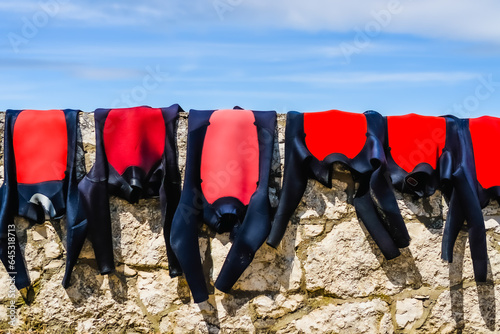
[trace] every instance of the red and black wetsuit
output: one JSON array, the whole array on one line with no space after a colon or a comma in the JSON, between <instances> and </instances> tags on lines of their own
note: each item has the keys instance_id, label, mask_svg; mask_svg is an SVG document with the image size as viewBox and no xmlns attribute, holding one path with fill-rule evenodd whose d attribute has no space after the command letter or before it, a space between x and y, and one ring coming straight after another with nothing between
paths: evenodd
<instances>
[{"instance_id":1,"label":"red and black wetsuit","mask_svg":"<svg viewBox=\"0 0 500 334\"><path fill-rule=\"evenodd\" d=\"M486 207L491 199L500 200L500 181L496 168L499 157L496 142L500 135L500 119L488 116L472 119L456 119L456 136L460 141L460 159L454 170L446 169L445 177L448 182L454 182L457 186L451 191L444 192L450 200L449 207L449 213L443 237L442 259L452 262L453 248L459 232L467 220L470 247L474 270L475 280L481 282L486 281L488 260L485 224L481 208Z\"/></svg>"},{"instance_id":2,"label":"red and black wetsuit","mask_svg":"<svg viewBox=\"0 0 500 334\"><path fill-rule=\"evenodd\" d=\"M30 285L30 280L14 229L14 216L18 215L26 218L35 223L43 223L45 219L59 218L66 214L67 230L67 252L65 281L69 281L72 269L76 262L85 238L87 224L81 208L77 185L79 180L85 175L85 166L83 149L78 124L78 110L7 110L4 137L4 183L1 189L0 200L0 257L7 270L15 280L16 287L20 289Z\"/></svg>"},{"instance_id":3,"label":"red and black wetsuit","mask_svg":"<svg viewBox=\"0 0 500 334\"><path fill-rule=\"evenodd\" d=\"M181 199L172 224L170 242L184 272L195 302L202 302L208 298L208 289L204 279L198 241L199 224L205 223L218 233L231 232L233 243L215 284L218 289L227 293L254 258L255 253L264 242L269 233L271 222L270 204L268 194L269 176L271 167L276 119L276 111L257 111L237 109L233 110L191 110L189 114L186 171Z\"/></svg>"},{"instance_id":4,"label":"red and black wetsuit","mask_svg":"<svg viewBox=\"0 0 500 334\"><path fill-rule=\"evenodd\" d=\"M171 275L176 275L181 271L168 243L172 218L180 198L180 177L176 145L177 122L181 108L176 104L166 108L141 107L117 109L99 109L95 110L96 158L94 166L78 187L81 194L88 221L90 235L99 269L103 275L114 271L114 264L109 199L109 195L114 195L125 199L131 203L136 203L139 199L159 195L164 232Z\"/></svg>"},{"instance_id":5,"label":"red and black wetsuit","mask_svg":"<svg viewBox=\"0 0 500 334\"><path fill-rule=\"evenodd\" d=\"M479 185L475 170L480 171L478 175L492 195L498 188L492 187L495 183L500 185L493 173L485 172L485 168L491 170L490 165L486 166L484 150L492 145L485 145L489 140L493 140L494 132L488 118L479 121L471 120L476 127L476 135L471 138L468 119L460 119L453 116L438 117L411 114L402 116L387 116L388 140L388 148L387 157L390 174L394 185L397 189L420 197L432 195L439 187L449 202L449 209L443 236L442 251L442 258L452 263L453 247L464 221L467 220L471 253L476 281L485 281L487 272L487 256L484 220L481 210L489 201L481 200L486 194ZM474 138L476 143L473 148Z\"/></svg>"},{"instance_id":6,"label":"red and black wetsuit","mask_svg":"<svg viewBox=\"0 0 500 334\"><path fill-rule=\"evenodd\" d=\"M385 178L386 164L383 144L385 139L385 125L383 117L375 111L368 111L363 114L352 113L335 110L310 113L288 112L287 117L285 139L285 162L283 184L281 196L276 215L268 241L269 246L277 247L283 236L289 220L298 205L305 190L309 178L317 180L326 187L332 188L332 164L338 162L349 168L355 181L360 183L354 199L354 205L360 219L386 258L391 259L400 255L399 248L408 247L410 239L390 184Z\"/></svg>"}]
</instances>

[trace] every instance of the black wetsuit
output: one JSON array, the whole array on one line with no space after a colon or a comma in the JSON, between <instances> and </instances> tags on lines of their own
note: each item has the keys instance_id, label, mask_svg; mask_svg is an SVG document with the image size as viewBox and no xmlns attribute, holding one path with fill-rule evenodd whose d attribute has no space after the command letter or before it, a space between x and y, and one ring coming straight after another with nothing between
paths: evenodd
<instances>
[{"instance_id":1,"label":"black wetsuit","mask_svg":"<svg viewBox=\"0 0 500 334\"><path fill-rule=\"evenodd\" d=\"M30 286L30 280L14 229L14 216L18 215L26 218L35 223L43 223L46 218L60 218L66 213L67 231L67 250L65 282L69 281L72 269L76 262L85 238L87 224L81 208L77 186L79 181L85 174L85 162L78 124L78 110L7 110L4 137L4 183L1 189L0 200L0 258L15 282L18 289Z\"/></svg>"},{"instance_id":2,"label":"black wetsuit","mask_svg":"<svg viewBox=\"0 0 500 334\"><path fill-rule=\"evenodd\" d=\"M399 248L408 247L410 238L402 218L391 186L384 174L386 170L386 163L383 145L385 138L385 125L383 117L375 111L368 111L363 114L350 113L336 110L311 113L288 112L287 117L285 140L285 162L283 184L281 196L276 215L268 241L269 246L277 247L283 236L289 220L299 203L310 178L318 181L326 187L332 188L332 164L338 162L349 168L355 181L360 183L354 199L354 205L360 219L386 258L391 259L400 255Z\"/></svg>"},{"instance_id":3,"label":"black wetsuit","mask_svg":"<svg viewBox=\"0 0 500 334\"><path fill-rule=\"evenodd\" d=\"M189 114L188 129L187 158L184 185L180 202L173 221L170 241L173 249L178 258L196 303L208 299L208 290L203 274L198 241L199 226L204 223L217 232L231 232L233 243L214 286L224 292L228 292L251 262L256 252L268 236L271 222L271 215L268 194L268 184L272 158L276 115L275 111L256 111L236 109L232 110L191 110Z\"/></svg>"},{"instance_id":4,"label":"black wetsuit","mask_svg":"<svg viewBox=\"0 0 500 334\"><path fill-rule=\"evenodd\" d=\"M179 113L182 109L176 104L166 108L157 108L143 107L116 109L99 109L95 110L96 152L96 160L94 166L78 187L81 194L88 219L89 231L99 269L102 274L111 273L115 267L114 263L109 199L109 195L114 195L125 199L131 203L136 203L139 199L159 195L164 232L171 275L176 275L181 271L168 243L172 218L180 198L180 179L176 143L176 132Z\"/></svg>"}]
</instances>

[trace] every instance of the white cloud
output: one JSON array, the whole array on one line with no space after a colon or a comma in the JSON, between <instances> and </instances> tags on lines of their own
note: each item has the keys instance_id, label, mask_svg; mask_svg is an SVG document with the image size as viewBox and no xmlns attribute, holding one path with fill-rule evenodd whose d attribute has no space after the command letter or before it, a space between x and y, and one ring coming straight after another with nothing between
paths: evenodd
<instances>
[{"instance_id":1,"label":"white cloud","mask_svg":"<svg viewBox=\"0 0 500 334\"><path fill-rule=\"evenodd\" d=\"M84 23L90 25L100 26L117 25L133 25L146 23L153 20L156 21L162 18L168 18L166 14L147 6L134 4L129 5L112 2L102 2L91 6L79 3L69 3L62 4L57 15L58 19L75 23Z\"/></svg>"},{"instance_id":2,"label":"white cloud","mask_svg":"<svg viewBox=\"0 0 500 334\"><path fill-rule=\"evenodd\" d=\"M6 12L20 12L18 13L26 12L35 11L39 9L41 7L35 2L24 2L12 0L5 0L1 2L0 3L0 10Z\"/></svg>"},{"instance_id":3,"label":"white cloud","mask_svg":"<svg viewBox=\"0 0 500 334\"><path fill-rule=\"evenodd\" d=\"M0 5L0 10L4 12L15 13L20 19L23 17L30 18L38 12L45 11L52 17L56 18L59 23L82 24L97 26L117 26L158 24L159 22L166 23L189 17L203 15L211 3L200 0L195 0L191 3L187 3L179 0L165 1L157 0L151 0L146 3L128 0L116 1L94 1L88 0L84 1L56 0L27 1L23 2L14 0L4 0ZM214 17L217 14L212 13Z\"/></svg>"},{"instance_id":4,"label":"white cloud","mask_svg":"<svg viewBox=\"0 0 500 334\"><path fill-rule=\"evenodd\" d=\"M337 73L327 73L310 75L306 74L283 76L277 76L266 79L269 80L315 84L361 84L384 83L409 83L430 82L453 83L477 79L480 74L465 72L409 72L389 73L367 72L359 72Z\"/></svg>"},{"instance_id":5,"label":"white cloud","mask_svg":"<svg viewBox=\"0 0 500 334\"><path fill-rule=\"evenodd\" d=\"M286 75L262 76L257 75L249 76L236 75L233 73L227 73L218 77L208 76L198 76L194 77L190 76L174 75L169 76L168 81L175 82L204 83L261 83L265 82L288 83L294 83L329 87L334 86L369 84L378 84L382 83L395 84L429 83L452 84L474 80L479 78L481 74L469 72L397 72L393 73L371 72L350 72L346 73L332 72L327 73L313 74L302 73Z\"/></svg>"},{"instance_id":6,"label":"white cloud","mask_svg":"<svg viewBox=\"0 0 500 334\"><path fill-rule=\"evenodd\" d=\"M382 21L381 27L383 32L412 34L429 37L447 38L471 40L482 40L500 42L500 30L498 25L500 12L500 2L493 0L465 0L461 1L445 0L365 0L351 1L329 0L276 0L272 1L262 0L243 1L241 8L237 8L227 17L236 16L250 17L261 23L270 24L287 28L344 32L352 31L356 28L363 30L370 23L377 22L377 13L381 15L389 13L387 21Z\"/></svg>"},{"instance_id":7,"label":"white cloud","mask_svg":"<svg viewBox=\"0 0 500 334\"><path fill-rule=\"evenodd\" d=\"M97 26L118 25L116 26L140 25L161 30L168 29L169 24L193 23L192 28L204 29L202 24L211 24L225 26L240 25L253 29L276 27L310 31L325 31L355 33L356 29L363 30L368 26L374 27L378 22L382 32L408 34L429 37L463 40L500 42L500 31L498 21L500 14L500 2L496 0L364 0L351 1L331 0L238 0L193 0L188 2L179 0L166 1L154 0L139 2L128 0L116 1L90 1L48 0L32 1L4 0L0 4L0 10L6 13L10 12L28 17L42 8L42 4L51 3L58 3L57 21L61 24L81 24ZM222 10L217 8L216 3L226 4Z\"/></svg>"},{"instance_id":8,"label":"white cloud","mask_svg":"<svg viewBox=\"0 0 500 334\"><path fill-rule=\"evenodd\" d=\"M127 79L140 78L145 75L145 71L133 70L134 69L106 68L82 67L78 67L72 70L72 71L75 76L79 78L91 80L120 80Z\"/></svg>"}]
</instances>

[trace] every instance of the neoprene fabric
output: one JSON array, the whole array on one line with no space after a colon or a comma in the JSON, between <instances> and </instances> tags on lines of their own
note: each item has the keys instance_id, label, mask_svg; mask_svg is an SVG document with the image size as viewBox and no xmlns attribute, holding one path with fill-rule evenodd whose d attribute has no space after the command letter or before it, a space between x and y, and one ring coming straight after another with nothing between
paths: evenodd
<instances>
[{"instance_id":1,"label":"neoprene fabric","mask_svg":"<svg viewBox=\"0 0 500 334\"><path fill-rule=\"evenodd\" d=\"M385 178L386 164L383 144L385 140L385 125L383 117L375 111L368 111L362 114L334 110L324 112L302 113L292 111L287 114L285 138L285 163L283 183L279 205L267 243L276 248L283 236L289 220L298 205L307 185L307 179L313 179L330 188L334 163L341 163L350 170L355 181L360 183L354 199L354 205L359 217L385 257L391 259L400 255L399 249L408 246L410 239L389 181Z\"/></svg>"},{"instance_id":2,"label":"neoprene fabric","mask_svg":"<svg viewBox=\"0 0 500 334\"><path fill-rule=\"evenodd\" d=\"M170 242L183 270L195 302L201 302L208 299L208 289L203 273L198 240L199 227L203 222L218 233L230 232L233 243L214 286L224 292L228 292L251 262L256 252L264 242L269 233L271 222L271 215L268 188L276 123L276 111L255 111L236 108L232 110L193 110L189 111L188 128L187 157L184 185L179 206L173 220Z\"/></svg>"},{"instance_id":3,"label":"neoprene fabric","mask_svg":"<svg viewBox=\"0 0 500 334\"><path fill-rule=\"evenodd\" d=\"M18 215L26 218L35 223L43 223L46 218L59 218L66 214L67 230L67 250L65 283L69 282L71 273L84 242L87 224L83 212L77 186L79 181L85 175L85 167L83 151L78 125L78 110L7 110L4 137L4 183L0 191L0 256L4 265L15 280L16 288L21 289L30 285L28 273L14 229L14 216Z\"/></svg>"},{"instance_id":4,"label":"neoprene fabric","mask_svg":"<svg viewBox=\"0 0 500 334\"><path fill-rule=\"evenodd\" d=\"M181 197L176 135L180 106L174 105L167 108L140 107L96 110L96 162L86 177L77 110L8 110L6 114L4 148L5 181L0 190L0 258L20 289L30 285L28 273L14 229L14 215L23 216L36 223L67 215L67 259L63 285L67 287L86 236L89 230L100 273L106 274L114 270L109 195L117 195L135 204L140 198L159 196L170 274L173 278L184 273L195 301L200 302L208 299L208 289L204 278L198 244L199 227L203 222L218 233L230 232L233 244L214 286L227 293L251 262L256 252L266 239L269 245L277 247L283 236L289 220L299 203L310 178L332 188L333 164L340 163L347 167L359 185L353 202L358 216L386 258L391 259L400 254L399 248L408 246L410 238L398 208L392 187L418 197L430 196L439 188L450 205L443 234L442 259L452 262L453 248L459 232L467 222L475 279L482 282L487 276L486 236L482 209L493 199L500 200L500 177L495 168L500 162L500 146L495 143L500 134L500 119L488 116L472 119L460 119L453 116L433 117L414 114L384 117L373 110L360 114L335 110L311 113L288 112L285 134L285 166L282 191L275 219L272 225L268 189L277 114L273 111L231 110L191 110L189 115L186 175Z\"/></svg>"},{"instance_id":5,"label":"neoprene fabric","mask_svg":"<svg viewBox=\"0 0 500 334\"><path fill-rule=\"evenodd\" d=\"M102 274L110 273L115 269L113 253L111 221L109 203L109 195L114 195L125 199L131 203L136 203L141 198L159 196L170 274L175 276L181 273L177 260L170 247L169 238L172 219L180 197L180 178L176 142L177 123L181 107L175 104L167 108L158 108L142 107L115 109L99 109L95 110L96 148L96 160L94 166L78 187L83 199L84 207L87 215L90 235L99 269Z\"/></svg>"},{"instance_id":6,"label":"neoprene fabric","mask_svg":"<svg viewBox=\"0 0 500 334\"><path fill-rule=\"evenodd\" d=\"M499 190L500 182L500 173L498 173L498 166L500 166L500 147L498 140L500 133L500 118L488 116L481 117L469 120L469 126L474 153L475 164L478 182L483 189L488 189L492 198L498 198L500 193L492 190Z\"/></svg>"}]
</instances>

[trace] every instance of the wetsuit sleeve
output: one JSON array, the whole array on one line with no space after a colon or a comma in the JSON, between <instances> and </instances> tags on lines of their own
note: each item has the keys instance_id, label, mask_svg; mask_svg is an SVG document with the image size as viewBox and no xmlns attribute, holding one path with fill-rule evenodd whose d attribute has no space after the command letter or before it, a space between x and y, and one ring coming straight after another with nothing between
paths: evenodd
<instances>
[{"instance_id":1,"label":"wetsuit sleeve","mask_svg":"<svg viewBox=\"0 0 500 334\"><path fill-rule=\"evenodd\" d=\"M238 231L215 284L218 290L228 293L233 286L252 261L257 251L265 241L269 234L271 228L270 205L268 194L269 174L271 168L272 156L274 144L274 130L276 126L276 114L273 112L274 118L272 121L271 129L259 129L260 162L259 171L259 185L250 202L242 226Z\"/></svg>"},{"instance_id":2,"label":"wetsuit sleeve","mask_svg":"<svg viewBox=\"0 0 500 334\"><path fill-rule=\"evenodd\" d=\"M454 173L454 187L451 194L449 205L449 209L443 237L442 258L450 262L453 260L453 248L459 232L465 221L467 221L470 248L473 265L475 280L479 282L485 282L487 274L487 265L488 261L486 239L486 234L483 216L478 198L470 184L466 179L465 175L465 171L461 169Z\"/></svg>"},{"instance_id":3,"label":"wetsuit sleeve","mask_svg":"<svg viewBox=\"0 0 500 334\"><path fill-rule=\"evenodd\" d=\"M15 282L17 289L21 289L30 285L30 280L23 256L22 255L14 224L14 217L18 208L16 175L15 168L15 160L13 148L12 135L16 115L14 115L7 111L6 116L4 139L4 183L0 190L0 257L8 273Z\"/></svg>"},{"instance_id":4,"label":"wetsuit sleeve","mask_svg":"<svg viewBox=\"0 0 500 334\"><path fill-rule=\"evenodd\" d=\"M379 141L372 137L368 137L368 143L371 147L369 152L372 156L372 162L374 170L371 174L363 177L359 180L359 188L354 199L354 205L359 218L383 254L386 259L391 259L400 255L399 248L408 246L409 242L409 236L398 206L394 193L390 184L384 173L384 161Z\"/></svg>"},{"instance_id":5,"label":"wetsuit sleeve","mask_svg":"<svg viewBox=\"0 0 500 334\"><path fill-rule=\"evenodd\" d=\"M228 293L239 278L252 261L257 251L262 245L269 234L271 224L270 217L270 206L267 191L262 190L258 194L254 194L243 223L236 236L219 275L216 281L215 286L221 291Z\"/></svg>"},{"instance_id":6,"label":"wetsuit sleeve","mask_svg":"<svg viewBox=\"0 0 500 334\"><path fill-rule=\"evenodd\" d=\"M449 207L447 219L444 230L442 245L442 258L452 263L453 257L453 249L460 230L466 220L468 227L469 243L472 257L475 280L479 282L486 282L488 257L487 252L486 233L483 216L479 199L472 144L468 127L468 120L462 119L456 119L455 121L458 125L454 128L455 133L455 142L461 143L452 149L457 151L453 156L457 163L454 164L455 168L451 175L443 175L443 181L449 183L451 186L446 197L449 199Z\"/></svg>"},{"instance_id":7,"label":"wetsuit sleeve","mask_svg":"<svg viewBox=\"0 0 500 334\"><path fill-rule=\"evenodd\" d=\"M359 188L356 196L354 199L354 204L358 217L361 221L372 238L379 248L386 259L392 259L400 255L399 249L388 230L381 220L380 217L379 209L370 195L369 187L367 187L369 181Z\"/></svg>"},{"instance_id":8,"label":"wetsuit sleeve","mask_svg":"<svg viewBox=\"0 0 500 334\"><path fill-rule=\"evenodd\" d=\"M94 165L78 186L88 223L88 229L90 236L99 270L103 275L114 271L114 263L111 224L109 198L107 185L108 171L107 160L105 154L102 132L107 114L99 109L95 111L96 135L96 160Z\"/></svg>"},{"instance_id":9,"label":"wetsuit sleeve","mask_svg":"<svg viewBox=\"0 0 500 334\"><path fill-rule=\"evenodd\" d=\"M67 250L65 275L62 284L65 288L69 286L72 271L77 261L87 235L87 230L88 226L78 188L78 183L81 179L80 173L85 170L85 164L83 148L78 120L78 111L72 110L65 110L66 120L68 128L68 187L66 205L67 239Z\"/></svg>"},{"instance_id":10,"label":"wetsuit sleeve","mask_svg":"<svg viewBox=\"0 0 500 334\"><path fill-rule=\"evenodd\" d=\"M162 183L160 189L160 203L162 210L162 222L163 230L166 246L170 276L174 277L182 275L182 271L179 262L172 249L170 242L170 238L172 222L174 215L179 203L181 191L181 181L178 162L176 139L176 134L178 118L178 110L175 111L176 116L166 124L166 136L165 151L162 160L164 170Z\"/></svg>"},{"instance_id":11,"label":"wetsuit sleeve","mask_svg":"<svg viewBox=\"0 0 500 334\"><path fill-rule=\"evenodd\" d=\"M401 215L389 177L387 175L387 165L383 143L385 139L385 122L381 115L373 111L369 111L365 113L370 130L367 136L368 155L367 159L372 166L372 170L371 174L363 176L359 181L360 185L354 200L354 205L359 218L383 254L386 259L391 259L400 255L399 248L408 247L410 238L403 219Z\"/></svg>"},{"instance_id":12,"label":"wetsuit sleeve","mask_svg":"<svg viewBox=\"0 0 500 334\"><path fill-rule=\"evenodd\" d=\"M172 249L178 260L196 303L202 302L208 299L208 291L204 277L201 258L199 248L198 236L199 224L202 219L202 208L192 204L201 202L201 193L197 193L192 191L182 191L181 198L173 219L170 237L170 242Z\"/></svg>"},{"instance_id":13,"label":"wetsuit sleeve","mask_svg":"<svg viewBox=\"0 0 500 334\"><path fill-rule=\"evenodd\" d=\"M448 212L452 211L453 214L448 213L443 233L442 246L442 252L441 256L444 261L453 262L453 249L461 229L465 223L465 215L462 209L461 205L460 200L456 191L452 191L450 196L448 198L448 206L449 210Z\"/></svg>"},{"instance_id":14,"label":"wetsuit sleeve","mask_svg":"<svg viewBox=\"0 0 500 334\"><path fill-rule=\"evenodd\" d=\"M279 245L285 233L289 220L298 206L307 186L308 177L306 165L311 156L304 144L303 115L299 113L288 112L285 133L285 148L284 171L283 182L280 199L277 210L271 229L270 234L267 240L267 244L275 248Z\"/></svg>"},{"instance_id":15,"label":"wetsuit sleeve","mask_svg":"<svg viewBox=\"0 0 500 334\"><path fill-rule=\"evenodd\" d=\"M410 238L405 224L400 212L393 189L382 168L378 168L372 175L370 181L370 194L373 202L378 208L380 218L397 246L397 247L402 248L409 246Z\"/></svg>"},{"instance_id":16,"label":"wetsuit sleeve","mask_svg":"<svg viewBox=\"0 0 500 334\"><path fill-rule=\"evenodd\" d=\"M188 137L186 157L186 165L184 183L179 204L173 218L170 234L170 244L174 253L178 260L196 303L202 302L208 299L208 291L204 277L198 239L199 233L199 226L203 220L203 196L201 190L200 177L201 155L206 128L206 125L198 128L198 115L190 112L188 128L197 130L190 130Z\"/></svg>"}]
</instances>

